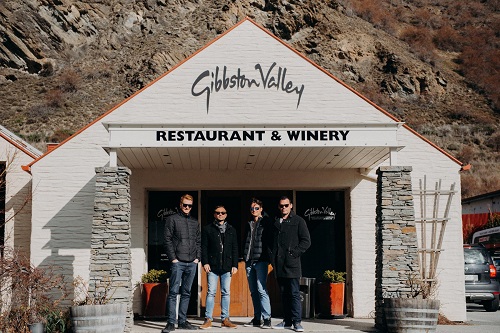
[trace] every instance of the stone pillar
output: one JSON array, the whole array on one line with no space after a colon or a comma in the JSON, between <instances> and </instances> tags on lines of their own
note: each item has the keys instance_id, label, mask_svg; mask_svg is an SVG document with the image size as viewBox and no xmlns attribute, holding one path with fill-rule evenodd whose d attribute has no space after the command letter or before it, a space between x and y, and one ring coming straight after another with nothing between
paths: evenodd
<instances>
[{"instance_id":1,"label":"stone pillar","mask_svg":"<svg viewBox=\"0 0 500 333\"><path fill-rule=\"evenodd\" d=\"M378 168L376 226L376 283L375 295L376 327L383 330L385 326L385 317L383 311L383 298L404 297L411 291L407 283L409 277L419 271L414 205L411 184L411 175L412 167L398 166L386 166Z\"/></svg>"},{"instance_id":2,"label":"stone pillar","mask_svg":"<svg viewBox=\"0 0 500 333\"><path fill-rule=\"evenodd\" d=\"M91 242L90 273L89 292L102 291L107 285L111 296L110 303L126 303L128 312L127 316L125 332L130 332L133 324L131 268L131 237L130 214L131 208L129 179L131 172L127 167L97 167L96 172L96 187Z\"/></svg>"}]
</instances>

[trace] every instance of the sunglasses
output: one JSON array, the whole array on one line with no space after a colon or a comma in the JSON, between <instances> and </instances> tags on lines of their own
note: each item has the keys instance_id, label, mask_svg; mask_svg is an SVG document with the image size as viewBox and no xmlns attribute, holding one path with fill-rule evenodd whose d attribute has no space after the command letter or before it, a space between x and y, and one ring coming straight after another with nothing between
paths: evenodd
<instances>
[{"instance_id":1,"label":"sunglasses","mask_svg":"<svg viewBox=\"0 0 500 333\"><path fill-rule=\"evenodd\" d=\"M187 208L192 208L193 205L192 204L188 204L182 203L182 207Z\"/></svg>"},{"instance_id":2,"label":"sunglasses","mask_svg":"<svg viewBox=\"0 0 500 333\"><path fill-rule=\"evenodd\" d=\"M213 212L217 215L224 215L228 212L222 211L224 212L218 211Z\"/></svg>"},{"instance_id":3,"label":"sunglasses","mask_svg":"<svg viewBox=\"0 0 500 333\"><path fill-rule=\"evenodd\" d=\"M289 207L290 204L280 204L279 207L281 208L285 208Z\"/></svg>"},{"instance_id":4,"label":"sunglasses","mask_svg":"<svg viewBox=\"0 0 500 333\"><path fill-rule=\"evenodd\" d=\"M260 207L250 207L250 211L257 211L261 209Z\"/></svg>"}]
</instances>

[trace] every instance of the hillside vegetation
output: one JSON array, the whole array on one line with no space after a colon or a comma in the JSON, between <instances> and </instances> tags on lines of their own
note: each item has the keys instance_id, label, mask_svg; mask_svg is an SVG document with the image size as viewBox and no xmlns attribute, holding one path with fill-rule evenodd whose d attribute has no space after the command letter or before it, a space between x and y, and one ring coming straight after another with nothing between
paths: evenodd
<instances>
[{"instance_id":1,"label":"hillside vegetation","mask_svg":"<svg viewBox=\"0 0 500 333\"><path fill-rule=\"evenodd\" d=\"M500 57L500 4L498 0L474 0L463 2L452 0L340 0L336 1L278 0L90 0L84 1L62 0L0 1L0 83L1 123L44 151L46 142L60 142L80 128L132 94L247 16L251 18L315 62L443 148L473 168L462 172L462 193L464 197L500 189L499 147L500 143L499 119L500 93L499 77Z\"/></svg>"}]
</instances>

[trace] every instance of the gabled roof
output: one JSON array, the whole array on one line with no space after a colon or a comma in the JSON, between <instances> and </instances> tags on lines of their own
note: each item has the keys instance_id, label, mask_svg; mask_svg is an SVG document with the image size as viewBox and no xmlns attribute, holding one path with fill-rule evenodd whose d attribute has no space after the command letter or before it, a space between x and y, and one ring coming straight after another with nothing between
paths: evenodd
<instances>
[{"instance_id":1,"label":"gabled roof","mask_svg":"<svg viewBox=\"0 0 500 333\"><path fill-rule=\"evenodd\" d=\"M42 155L43 153L26 142L13 133L8 130L4 127L0 125L0 137L4 138L4 139L17 148L22 151L26 154L34 159L36 159Z\"/></svg>"},{"instance_id":2,"label":"gabled roof","mask_svg":"<svg viewBox=\"0 0 500 333\"><path fill-rule=\"evenodd\" d=\"M63 145L70 140L77 136L85 130L128 102L166 76L171 73L203 51L220 39L228 34L243 23L245 22L249 22L259 29L260 29L303 59L337 82L368 103L382 113L391 119L396 122L400 122L398 119L388 112L372 102L336 77L309 59L286 43L275 36L270 32L251 19L247 17L233 26L228 30L217 37L187 58L176 65L170 70L163 74L135 93L115 106L92 122L87 125L68 138L52 150L47 152L28 165L23 167L24 170L29 172L31 166ZM460 161L444 150L406 125L405 123L403 126L415 135L442 153L456 163L460 165L464 165Z\"/></svg>"}]
</instances>

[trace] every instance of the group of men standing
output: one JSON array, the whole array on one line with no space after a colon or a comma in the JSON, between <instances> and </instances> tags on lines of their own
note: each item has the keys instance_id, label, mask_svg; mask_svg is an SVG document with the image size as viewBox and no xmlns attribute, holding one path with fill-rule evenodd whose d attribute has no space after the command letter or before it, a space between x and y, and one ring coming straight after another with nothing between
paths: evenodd
<instances>
[{"instance_id":1,"label":"group of men standing","mask_svg":"<svg viewBox=\"0 0 500 333\"><path fill-rule=\"evenodd\" d=\"M171 271L169 293L167 300L167 324L161 332L166 333L173 331L177 321L179 329L195 330L212 328L213 312L218 281L220 280L221 298L221 327L236 328L235 324L231 322L229 314L231 277L238 272L238 246L236 229L227 222L227 210L222 204L214 208L214 221L204 226L200 232L197 220L190 215L193 204L193 197L185 193L180 199L180 208L177 214L170 215L165 221L165 243L166 253L171 263ZM247 226L243 257L245 261L246 273L254 310L253 320L243 326L280 329L293 329L298 332L304 332L301 322L301 305L299 285L301 274L300 256L308 249L311 243L306 222L292 211L293 205L288 197L284 196L279 199L279 214L274 221L264 212L262 201L255 198L251 199L250 208L251 218ZM204 324L198 327L186 321L192 283L196 274L196 269L200 260L207 277L208 283ZM266 287L269 263L272 265L280 289L284 315L283 321L272 327L270 298ZM177 318L176 313L177 294L180 299Z\"/></svg>"}]
</instances>

